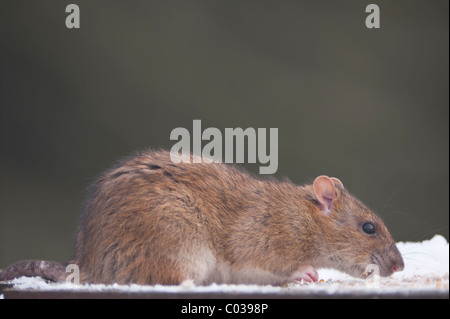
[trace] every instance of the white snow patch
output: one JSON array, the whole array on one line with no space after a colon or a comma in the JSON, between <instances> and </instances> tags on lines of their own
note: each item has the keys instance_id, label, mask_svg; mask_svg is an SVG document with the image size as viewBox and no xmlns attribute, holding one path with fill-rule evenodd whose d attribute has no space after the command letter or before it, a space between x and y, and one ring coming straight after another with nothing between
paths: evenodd
<instances>
[{"instance_id":1,"label":"white snow patch","mask_svg":"<svg viewBox=\"0 0 450 319\"><path fill-rule=\"evenodd\" d=\"M357 279L338 271L330 269L319 269L319 282L311 284L301 283L293 283L285 287L264 286L256 285L234 285L214 284L207 286L197 286L191 281L186 281L177 286L150 285L120 285L86 284L78 285L71 283L49 283L38 277L22 277L14 279L10 282L15 289L52 290L70 290L96 292L105 291L112 291L140 293L150 292L167 293L238 293L242 294L251 293L265 294L269 293L284 294L306 293L317 294L338 294L347 293L361 295L373 293L381 294L385 293L408 294L420 292L428 292L449 293L449 244L443 236L435 235L432 239L421 242L398 242L397 246L403 256L405 264L404 271L396 273L390 277L384 278L376 277L372 280L365 280Z\"/></svg>"}]
</instances>

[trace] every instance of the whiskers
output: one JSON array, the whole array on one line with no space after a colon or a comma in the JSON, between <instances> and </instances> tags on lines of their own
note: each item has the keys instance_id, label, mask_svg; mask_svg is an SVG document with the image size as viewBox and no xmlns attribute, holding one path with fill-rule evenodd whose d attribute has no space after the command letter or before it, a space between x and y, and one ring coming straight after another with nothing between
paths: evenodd
<instances>
[{"instance_id":1,"label":"whiskers","mask_svg":"<svg viewBox=\"0 0 450 319\"><path fill-rule=\"evenodd\" d=\"M439 233L443 231L448 229L448 226L444 226L439 228L430 230L420 234L416 235L412 240L413 241L422 241L431 236L429 235L434 235Z\"/></svg>"},{"instance_id":2,"label":"whiskers","mask_svg":"<svg viewBox=\"0 0 450 319\"><path fill-rule=\"evenodd\" d=\"M393 198L397 195L398 191L399 190L395 190L389 197L386 201L382 207L381 211L380 212L380 216L383 216L384 212L384 211L388 206L388 205ZM391 212L389 213L388 213L383 217L385 217L389 215L393 213Z\"/></svg>"},{"instance_id":3,"label":"whiskers","mask_svg":"<svg viewBox=\"0 0 450 319\"><path fill-rule=\"evenodd\" d=\"M419 261L423 259L423 257L433 257L433 254L428 253L423 251L405 251L401 252L401 254L404 259L410 261Z\"/></svg>"}]
</instances>

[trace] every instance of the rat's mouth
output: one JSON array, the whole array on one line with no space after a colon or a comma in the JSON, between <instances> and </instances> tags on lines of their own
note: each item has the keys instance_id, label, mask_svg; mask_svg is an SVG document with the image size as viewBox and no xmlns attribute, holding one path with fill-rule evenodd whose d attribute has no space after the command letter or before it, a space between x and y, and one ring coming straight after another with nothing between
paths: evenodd
<instances>
[{"instance_id":1,"label":"rat's mouth","mask_svg":"<svg viewBox=\"0 0 450 319\"><path fill-rule=\"evenodd\" d=\"M383 267L376 264L358 264L350 267L344 272L346 272L350 275L356 278L362 279L366 279L373 278L376 276L386 277L391 275L394 272L389 272Z\"/></svg>"},{"instance_id":2,"label":"rat's mouth","mask_svg":"<svg viewBox=\"0 0 450 319\"><path fill-rule=\"evenodd\" d=\"M371 278L375 276L387 277L392 275L393 274L398 271L402 271L404 267L403 265L398 265L396 264L388 265L368 264L362 272L360 278L367 279L367 278Z\"/></svg>"},{"instance_id":3,"label":"rat's mouth","mask_svg":"<svg viewBox=\"0 0 450 319\"><path fill-rule=\"evenodd\" d=\"M397 258L384 257L380 254L372 254L365 260L347 260L337 255L330 256L328 260L333 263L334 268L342 271L356 278L363 279L374 278L375 276L386 277L391 276L394 272L402 271L404 267L403 260L399 253Z\"/></svg>"},{"instance_id":4,"label":"rat's mouth","mask_svg":"<svg viewBox=\"0 0 450 319\"><path fill-rule=\"evenodd\" d=\"M382 254L372 254L370 260L372 263L367 265L365 270L363 271L363 275L366 275L367 277L375 275L386 277L390 276L396 272L402 271L404 268L404 263L402 258L395 245L393 250L392 248L388 253Z\"/></svg>"},{"instance_id":5,"label":"rat's mouth","mask_svg":"<svg viewBox=\"0 0 450 319\"><path fill-rule=\"evenodd\" d=\"M365 269L362 273L362 277L366 279L375 276L380 276L380 269L378 265L374 264L368 264Z\"/></svg>"}]
</instances>

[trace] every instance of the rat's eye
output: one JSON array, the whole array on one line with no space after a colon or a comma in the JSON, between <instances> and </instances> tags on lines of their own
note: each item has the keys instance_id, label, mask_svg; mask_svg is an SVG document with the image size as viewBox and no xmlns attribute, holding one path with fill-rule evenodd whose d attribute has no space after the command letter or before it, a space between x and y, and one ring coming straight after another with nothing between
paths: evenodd
<instances>
[{"instance_id":1,"label":"rat's eye","mask_svg":"<svg viewBox=\"0 0 450 319\"><path fill-rule=\"evenodd\" d=\"M362 228L365 233L369 234L373 234L375 232L375 228L373 224L369 222L368 222L364 224L363 224Z\"/></svg>"}]
</instances>

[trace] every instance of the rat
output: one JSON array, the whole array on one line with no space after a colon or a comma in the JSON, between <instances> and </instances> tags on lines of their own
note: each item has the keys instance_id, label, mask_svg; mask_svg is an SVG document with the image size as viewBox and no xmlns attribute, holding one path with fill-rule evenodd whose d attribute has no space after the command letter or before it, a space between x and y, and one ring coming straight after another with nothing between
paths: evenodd
<instances>
[{"instance_id":1,"label":"rat","mask_svg":"<svg viewBox=\"0 0 450 319\"><path fill-rule=\"evenodd\" d=\"M28 260L11 265L0 273L0 281L8 280L22 275L37 276L54 281L65 281L67 264L78 264L82 283L156 284L177 285L189 280L199 285L219 283L281 285L296 281L317 282L318 278L317 268L333 268L358 278L367 278L366 266L377 265L380 276L389 276L404 269L404 262L387 227L379 217L346 190L339 179L322 175L316 178L312 184L298 186L287 180L280 181L272 177L263 179L254 176L237 166L203 160L199 163L172 163L169 152L148 150L126 159L105 173L91 185L77 231L74 258L67 263L37 260Z\"/></svg>"}]
</instances>

